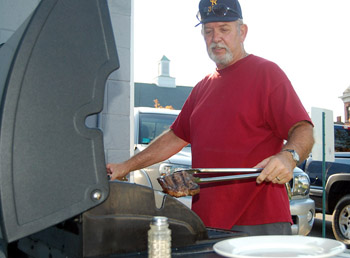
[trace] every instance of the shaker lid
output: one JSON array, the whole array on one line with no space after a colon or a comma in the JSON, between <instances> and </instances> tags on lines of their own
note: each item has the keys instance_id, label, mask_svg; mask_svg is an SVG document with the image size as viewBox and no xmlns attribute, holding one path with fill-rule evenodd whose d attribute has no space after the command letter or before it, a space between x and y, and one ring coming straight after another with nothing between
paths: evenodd
<instances>
[{"instance_id":1,"label":"shaker lid","mask_svg":"<svg viewBox=\"0 0 350 258\"><path fill-rule=\"evenodd\" d=\"M159 225L157 226L163 225L167 225L168 223L168 218L163 216L156 216L152 218L151 224L154 225Z\"/></svg>"}]
</instances>

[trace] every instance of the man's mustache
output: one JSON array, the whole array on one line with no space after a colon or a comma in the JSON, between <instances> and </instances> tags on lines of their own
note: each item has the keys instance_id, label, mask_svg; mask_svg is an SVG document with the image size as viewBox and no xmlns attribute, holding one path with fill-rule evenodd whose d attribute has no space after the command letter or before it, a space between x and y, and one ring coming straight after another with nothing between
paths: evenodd
<instances>
[{"instance_id":1,"label":"man's mustache","mask_svg":"<svg viewBox=\"0 0 350 258\"><path fill-rule=\"evenodd\" d=\"M221 43L211 43L210 45L210 49L219 48L223 48L227 50L229 50L227 46L225 44Z\"/></svg>"}]
</instances>

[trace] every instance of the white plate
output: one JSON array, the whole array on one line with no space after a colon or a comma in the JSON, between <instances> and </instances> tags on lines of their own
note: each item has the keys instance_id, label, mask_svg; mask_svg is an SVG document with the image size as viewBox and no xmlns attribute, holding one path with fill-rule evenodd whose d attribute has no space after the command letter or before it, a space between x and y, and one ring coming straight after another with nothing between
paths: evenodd
<instances>
[{"instance_id":1,"label":"white plate","mask_svg":"<svg viewBox=\"0 0 350 258\"><path fill-rule=\"evenodd\" d=\"M229 257L248 258L273 257L315 257L319 258L324 257L330 257L342 253L346 248L344 244L338 241L330 239L304 236L254 236L250 237L243 237L224 240L214 244L213 248L215 252L223 256Z\"/></svg>"}]
</instances>

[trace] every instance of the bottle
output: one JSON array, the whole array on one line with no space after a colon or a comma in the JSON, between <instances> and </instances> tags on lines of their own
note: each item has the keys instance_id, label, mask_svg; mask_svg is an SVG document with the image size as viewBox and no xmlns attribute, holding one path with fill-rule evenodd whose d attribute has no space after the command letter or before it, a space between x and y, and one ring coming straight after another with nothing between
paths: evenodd
<instances>
[{"instance_id":1,"label":"bottle","mask_svg":"<svg viewBox=\"0 0 350 258\"><path fill-rule=\"evenodd\" d=\"M171 230L169 229L168 218L160 216L155 216L152 220L150 224L150 228L148 232L148 258L171 258Z\"/></svg>"}]
</instances>

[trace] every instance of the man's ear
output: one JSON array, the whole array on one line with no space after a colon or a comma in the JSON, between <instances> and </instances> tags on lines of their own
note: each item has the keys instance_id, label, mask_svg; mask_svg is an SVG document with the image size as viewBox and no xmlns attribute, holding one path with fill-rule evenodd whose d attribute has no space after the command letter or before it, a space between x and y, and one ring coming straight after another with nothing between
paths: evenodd
<instances>
[{"instance_id":1,"label":"man's ear","mask_svg":"<svg viewBox=\"0 0 350 258\"><path fill-rule=\"evenodd\" d=\"M248 26L246 24L242 24L240 27L240 34L242 44L244 42L248 32Z\"/></svg>"}]
</instances>

